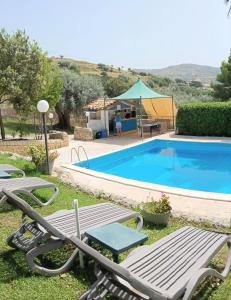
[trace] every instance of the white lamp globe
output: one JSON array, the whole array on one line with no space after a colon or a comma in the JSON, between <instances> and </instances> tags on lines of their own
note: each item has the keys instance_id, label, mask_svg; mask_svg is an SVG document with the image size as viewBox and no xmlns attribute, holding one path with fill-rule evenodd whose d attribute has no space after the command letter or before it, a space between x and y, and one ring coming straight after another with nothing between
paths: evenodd
<instances>
[{"instance_id":1,"label":"white lamp globe","mask_svg":"<svg viewBox=\"0 0 231 300\"><path fill-rule=\"evenodd\" d=\"M48 117L49 119L53 119L54 118L54 114L53 113L49 113Z\"/></svg>"},{"instance_id":2,"label":"white lamp globe","mask_svg":"<svg viewBox=\"0 0 231 300\"><path fill-rule=\"evenodd\" d=\"M46 113L48 111L49 107L49 103L45 100L40 100L37 104L37 108L40 113Z\"/></svg>"}]
</instances>

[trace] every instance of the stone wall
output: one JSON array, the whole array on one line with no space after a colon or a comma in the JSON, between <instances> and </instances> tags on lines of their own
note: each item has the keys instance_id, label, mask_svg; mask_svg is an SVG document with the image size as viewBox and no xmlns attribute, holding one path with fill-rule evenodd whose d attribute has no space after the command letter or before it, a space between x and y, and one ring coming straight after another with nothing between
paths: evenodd
<instances>
[{"instance_id":1,"label":"stone wall","mask_svg":"<svg viewBox=\"0 0 231 300\"><path fill-rule=\"evenodd\" d=\"M59 131L51 130L49 132L49 138L50 140L53 139L51 140L56 139L67 140L69 143L69 138L67 133L63 131Z\"/></svg>"},{"instance_id":2,"label":"stone wall","mask_svg":"<svg viewBox=\"0 0 231 300\"><path fill-rule=\"evenodd\" d=\"M28 155L28 148L29 144L44 144L44 140L35 140L30 139L26 140L10 140L0 141L0 151L16 153L22 155ZM54 139L54 137L48 141L48 146L49 150L54 150L60 148L69 146L69 139L67 134L62 136L64 137L62 138Z\"/></svg>"},{"instance_id":3,"label":"stone wall","mask_svg":"<svg viewBox=\"0 0 231 300\"><path fill-rule=\"evenodd\" d=\"M83 141L93 140L93 136L92 129L88 128L79 127L75 127L74 132L74 139L77 140L85 140Z\"/></svg>"}]
</instances>

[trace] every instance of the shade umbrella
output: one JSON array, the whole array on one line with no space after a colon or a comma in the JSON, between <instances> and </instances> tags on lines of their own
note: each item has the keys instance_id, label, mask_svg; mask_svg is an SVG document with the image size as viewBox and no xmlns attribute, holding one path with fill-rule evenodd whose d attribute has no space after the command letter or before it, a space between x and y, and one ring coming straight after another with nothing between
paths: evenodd
<instances>
[{"instance_id":1,"label":"shade umbrella","mask_svg":"<svg viewBox=\"0 0 231 300\"><path fill-rule=\"evenodd\" d=\"M137 101L139 105L140 116L139 119L139 123L141 130L141 136L143 139L143 132L142 115L142 111L141 107L142 103L143 100L164 99L170 98L172 102L172 109L173 123L174 121L174 116L175 106L173 101L173 97L162 95L154 91L144 84L144 82L140 79L138 79L134 84L134 85L129 88L126 92L116 97L110 99L113 99L111 100L130 101ZM155 111L155 107L152 103L152 109L156 112L156 115L158 115L157 111Z\"/></svg>"}]
</instances>

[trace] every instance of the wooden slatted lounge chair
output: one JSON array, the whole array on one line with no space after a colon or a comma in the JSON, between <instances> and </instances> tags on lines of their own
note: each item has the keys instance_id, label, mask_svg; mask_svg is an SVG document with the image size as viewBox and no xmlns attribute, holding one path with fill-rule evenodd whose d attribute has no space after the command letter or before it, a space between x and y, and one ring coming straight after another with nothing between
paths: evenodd
<instances>
[{"instance_id":1,"label":"wooden slatted lounge chair","mask_svg":"<svg viewBox=\"0 0 231 300\"><path fill-rule=\"evenodd\" d=\"M25 177L25 172L22 170L12 165L8 164L0 164L0 171L3 171L10 174L17 174L17 173L21 175L23 177Z\"/></svg>"},{"instance_id":2,"label":"wooden slatted lounge chair","mask_svg":"<svg viewBox=\"0 0 231 300\"><path fill-rule=\"evenodd\" d=\"M227 235L199 229L192 227L184 227L151 245L138 248L131 253L125 261L118 265L105 257L75 237L71 237L72 242L83 252L95 260L96 264L95 272L97 277L96 281L91 287L79 300L88 300L93 299L102 300L109 292L120 299L129 300L143 300L147 299L158 300L172 300L181 298L184 300L189 300L200 283L209 276L213 276L223 280L227 277L231 266L231 252L230 248L231 242L231 236ZM214 269L208 267L210 261L215 255L226 243L229 249L227 262L224 271L220 273Z\"/></svg>"},{"instance_id":3,"label":"wooden slatted lounge chair","mask_svg":"<svg viewBox=\"0 0 231 300\"><path fill-rule=\"evenodd\" d=\"M48 252L54 249L60 248L70 242L70 236L77 236L76 221L76 216L74 210L59 211L49 216L44 217L39 214L27 203L19 197L11 192L4 189L3 192L7 198L7 202L18 208L22 211L22 223L18 230L13 233L8 237L7 242L11 247L17 248L26 252L26 258L29 265L32 269L42 275L55 275L65 272L72 264L79 254L79 249L76 247L72 254L65 264L61 267L56 269L50 269L37 265L33 260L39 255ZM141 229L143 224L142 216L138 213L109 203L102 203L104 204L93 205L85 207L79 208L79 220L81 237L86 241L85 232L89 229L116 222L122 222L134 218L138 220L137 229ZM30 232L32 236L30 239L25 236L25 232ZM28 222L27 217L31 218Z\"/></svg>"},{"instance_id":4,"label":"wooden slatted lounge chair","mask_svg":"<svg viewBox=\"0 0 231 300\"><path fill-rule=\"evenodd\" d=\"M4 188L16 194L24 194L28 196L41 206L45 206L50 205L58 194L58 187L54 184L43 179L36 177L22 177L24 178L20 178L4 179L0 180L0 206L5 203L6 199L7 199L6 195L2 192ZM53 194L47 202L43 202L37 197L33 194L33 191L41 189L46 189L44 188L48 188L53 190Z\"/></svg>"}]
</instances>

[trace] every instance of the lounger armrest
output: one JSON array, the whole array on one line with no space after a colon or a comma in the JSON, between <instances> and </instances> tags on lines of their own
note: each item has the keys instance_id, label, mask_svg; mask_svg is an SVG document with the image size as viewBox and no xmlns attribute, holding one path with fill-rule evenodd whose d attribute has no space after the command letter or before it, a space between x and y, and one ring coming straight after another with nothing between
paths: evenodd
<instances>
[{"instance_id":1,"label":"lounger armrest","mask_svg":"<svg viewBox=\"0 0 231 300\"><path fill-rule=\"evenodd\" d=\"M200 283L206 278L210 276L224 280L224 278L220 273L213 269L209 268L202 268L191 278L186 287L186 291L182 299L183 300L191 299L192 296L194 292Z\"/></svg>"},{"instance_id":2,"label":"lounger armrest","mask_svg":"<svg viewBox=\"0 0 231 300\"><path fill-rule=\"evenodd\" d=\"M64 235L47 221L26 202L22 199L13 193L4 189L2 189L2 193L7 197L7 202L21 210L24 214L39 224L47 231L54 236L62 240L65 240L66 238Z\"/></svg>"}]
</instances>

